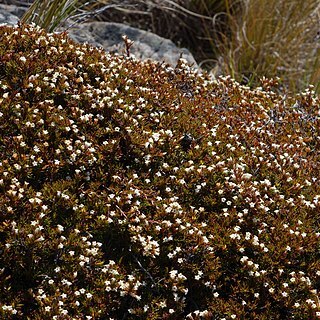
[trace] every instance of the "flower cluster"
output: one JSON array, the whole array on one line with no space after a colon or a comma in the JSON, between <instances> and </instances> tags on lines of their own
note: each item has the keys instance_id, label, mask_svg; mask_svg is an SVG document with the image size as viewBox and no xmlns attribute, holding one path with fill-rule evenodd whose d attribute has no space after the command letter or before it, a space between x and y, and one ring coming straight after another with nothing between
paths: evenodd
<instances>
[{"instance_id":1,"label":"flower cluster","mask_svg":"<svg viewBox=\"0 0 320 320\"><path fill-rule=\"evenodd\" d=\"M197 73L182 60L175 67L150 61L141 62L130 56L111 55L100 49L74 43L64 34L48 34L34 25L20 25L16 27L0 26L0 253L0 317L6 319L258 319L320 319L319 289L320 285L320 182L319 178L320 158L320 102L311 88L295 97L283 97L264 84L253 90L239 84L229 77L212 78L208 75Z\"/></svg>"}]
</instances>

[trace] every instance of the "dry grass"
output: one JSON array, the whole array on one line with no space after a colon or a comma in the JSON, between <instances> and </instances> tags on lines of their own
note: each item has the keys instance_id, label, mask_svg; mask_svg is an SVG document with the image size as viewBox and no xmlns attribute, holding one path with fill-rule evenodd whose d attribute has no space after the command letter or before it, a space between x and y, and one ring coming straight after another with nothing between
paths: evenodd
<instances>
[{"instance_id":1,"label":"dry grass","mask_svg":"<svg viewBox=\"0 0 320 320\"><path fill-rule=\"evenodd\" d=\"M320 80L319 43L317 36L319 29L319 2L312 0L305 1L293 0L288 1L270 0L246 0L241 2L243 10L234 14L228 13L227 25L216 28L217 50L219 57L219 67L222 73L229 74L238 80L254 85L260 77L280 77L285 87L295 91L303 89L308 82L317 86Z\"/></svg>"}]
</instances>

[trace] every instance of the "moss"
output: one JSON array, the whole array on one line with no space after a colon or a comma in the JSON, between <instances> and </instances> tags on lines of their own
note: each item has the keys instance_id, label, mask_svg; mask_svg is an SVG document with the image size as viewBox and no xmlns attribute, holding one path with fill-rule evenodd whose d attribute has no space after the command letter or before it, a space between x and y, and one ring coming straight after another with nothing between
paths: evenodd
<instances>
[{"instance_id":1,"label":"moss","mask_svg":"<svg viewBox=\"0 0 320 320\"><path fill-rule=\"evenodd\" d=\"M320 315L319 299L316 290L320 283L319 226L319 100L310 89L295 97L284 97L272 91L273 80L263 80L262 87L252 90L227 77L213 79L204 74L198 74L180 60L176 67L149 61L141 62L132 57L110 55L100 49L74 43L64 34L47 34L35 26L21 25L15 28L0 27L0 153L1 157L0 174L0 310L2 319L224 319L314 319Z\"/></svg>"}]
</instances>

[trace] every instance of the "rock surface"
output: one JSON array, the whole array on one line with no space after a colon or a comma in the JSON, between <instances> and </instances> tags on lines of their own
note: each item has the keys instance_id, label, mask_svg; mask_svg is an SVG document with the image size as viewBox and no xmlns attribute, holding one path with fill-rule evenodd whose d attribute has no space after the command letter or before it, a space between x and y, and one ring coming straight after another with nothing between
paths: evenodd
<instances>
[{"instance_id":1,"label":"rock surface","mask_svg":"<svg viewBox=\"0 0 320 320\"><path fill-rule=\"evenodd\" d=\"M19 20L18 13L18 7L16 6L10 5L6 5L0 4L0 24L4 24L15 25L17 24ZM21 16L23 13L24 12L20 12Z\"/></svg>"},{"instance_id":2,"label":"rock surface","mask_svg":"<svg viewBox=\"0 0 320 320\"><path fill-rule=\"evenodd\" d=\"M172 65L176 65L177 61L181 57L188 61L189 64L194 64L196 67L196 62L190 52L184 48L178 48L171 40L165 39L155 34L119 23L99 22L90 22L77 25L76 27L69 30L70 37L77 42L87 42L96 46L101 46L106 50L110 52L115 52L122 53L125 46L121 36L125 35L134 42L130 52L135 55L137 59L145 60L149 59L169 63Z\"/></svg>"},{"instance_id":3,"label":"rock surface","mask_svg":"<svg viewBox=\"0 0 320 320\"><path fill-rule=\"evenodd\" d=\"M186 48L178 48L171 40L163 38L150 32L131 27L122 23L102 22L88 22L86 23L76 24L67 31L73 40L82 43L86 42L92 45L102 47L108 52L123 53L124 47L124 42L121 36L126 35L130 40L135 41L129 52L137 58L143 60L149 59L167 63L175 66L180 57L184 58L187 62L197 68L197 64L191 53ZM13 5L8 5L0 4L0 23L6 23L10 25L14 25L18 23L19 19L25 12L26 8Z\"/></svg>"}]
</instances>

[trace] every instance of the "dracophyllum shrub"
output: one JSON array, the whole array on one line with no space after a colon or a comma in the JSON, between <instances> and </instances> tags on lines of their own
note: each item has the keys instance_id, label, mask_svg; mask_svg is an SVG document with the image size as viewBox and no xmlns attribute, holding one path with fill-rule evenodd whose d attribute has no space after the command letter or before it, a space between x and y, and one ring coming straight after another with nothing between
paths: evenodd
<instances>
[{"instance_id":1,"label":"dracophyllum shrub","mask_svg":"<svg viewBox=\"0 0 320 320\"><path fill-rule=\"evenodd\" d=\"M295 97L280 96L272 91L273 81L264 80L261 88L250 90L227 77L215 80L191 70L181 59L176 68L154 62L139 62L132 57L110 55L99 49L74 43L64 34L48 34L34 26L21 25L14 28L1 26L0 34L0 319L9 319L255 319L315 319L320 317L319 289L320 285L320 192L319 175L320 123L319 102L311 88Z\"/></svg>"}]
</instances>

